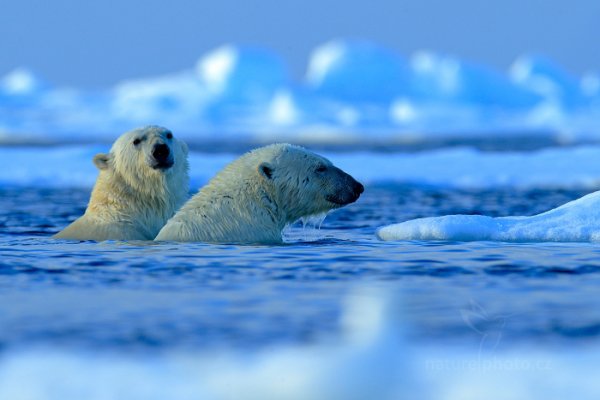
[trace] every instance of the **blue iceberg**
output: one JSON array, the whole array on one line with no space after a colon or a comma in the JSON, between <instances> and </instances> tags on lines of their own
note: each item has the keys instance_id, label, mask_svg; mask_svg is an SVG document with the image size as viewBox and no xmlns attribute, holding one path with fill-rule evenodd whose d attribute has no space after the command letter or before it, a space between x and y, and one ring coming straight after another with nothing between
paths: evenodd
<instances>
[{"instance_id":1,"label":"blue iceberg","mask_svg":"<svg viewBox=\"0 0 600 400\"><path fill-rule=\"evenodd\" d=\"M315 49L310 58L306 79L307 85L319 95L324 97L338 100L349 103L389 103L396 97L408 94L409 82L409 70L404 60L394 53L369 42L357 41L356 42L336 40L325 44Z\"/></svg>"},{"instance_id":2,"label":"blue iceberg","mask_svg":"<svg viewBox=\"0 0 600 400\"><path fill-rule=\"evenodd\" d=\"M412 75L411 80L412 89L415 99L425 102L456 103L465 103L477 106L488 106L500 108L517 109L533 107L541 102L542 97L529 89L520 87L512 82L505 76L498 72L488 68L463 61L447 56L442 56L429 52L418 52L412 57L411 64Z\"/></svg>"},{"instance_id":3,"label":"blue iceberg","mask_svg":"<svg viewBox=\"0 0 600 400\"><path fill-rule=\"evenodd\" d=\"M592 73L577 79L542 57L526 56L517 60L508 74L454 57L423 51L406 58L376 44L363 41L334 40L316 48L310 58L305 79L298 81L292 79L286 65L278 55L260 48L224 45L201 57L194 67L162 76L124 81L104 90L91 91L53 86L26 69L17 69L0 79L0 131L11 133L13 138L62 141L74 137L82 140L113 139L116 132L151 123L166 125L188 140L241 137L251 140L290 140L307 138L329 142L382 140L427 140L440 137L465 138L533 133L566 137L573 140L597 138L600 112L600 78Z\"/></svg>"},{"instance_id":4,"label":"blue iceberg","mask_svg":"<svg viewBox=\"0 0 600 400\"><path fill-rule=\"evenodd\" d=\"M580 82L550 60L544 57L532 55L519 57L510 68L510 76L512 81L516 84L533 92L536 93L547 101L557 103L566 108L574 108L583 106L586 102L583 95Z\"/></svg>"}]
</instances>

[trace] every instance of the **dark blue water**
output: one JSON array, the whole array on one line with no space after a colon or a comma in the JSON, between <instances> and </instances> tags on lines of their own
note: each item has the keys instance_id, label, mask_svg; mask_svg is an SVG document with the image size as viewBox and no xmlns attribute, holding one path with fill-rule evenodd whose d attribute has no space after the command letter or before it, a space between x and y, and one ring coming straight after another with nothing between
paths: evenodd
<instances>
[{"instance_id":1,"label":"dark blue water","mask_svg":"<svg viewBox=\"0 0 600 400\"><path fill-rule=\"evenodd\" d=\"M331 214L318 231L296 227L289 232L291 243L281 246L246 246L137 242L84 242L58 241L48 238L84 212L90 190L22 188L0 189L0 350L40 345L54 347L129 350L188 348L259 348L280 344L309 343L340 334L339 318L346 294L365 288L392 294L402 299L402 317L410 337L420 342L467 342L480 338L481 332L501 325L504 343L583 343L600 337L600 247L592 244L534 244L411 242L390 243L378 241L373 234L378 226L419 217L458 213L500 215L529 215L546 210L588 193L582 190L499 190L472 191L393 185L368 187L359 202Z\"/></svg>"}]
</instances>

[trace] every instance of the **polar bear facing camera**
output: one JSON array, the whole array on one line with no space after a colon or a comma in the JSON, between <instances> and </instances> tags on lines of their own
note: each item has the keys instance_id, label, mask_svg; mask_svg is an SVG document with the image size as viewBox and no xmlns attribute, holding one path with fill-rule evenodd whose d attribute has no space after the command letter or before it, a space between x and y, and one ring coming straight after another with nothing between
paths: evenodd
<instances>
[{"instance_id":1,"label":"polar bear facing camera","mask_svg":"<svg viewBox=\"0 0 600 400\"><path fill-rule=\"evenodd\" d=\"M55 238L83 240L152 240L168 220L187 199L189 186L187 147L185 143L174 138L170 130L157 126L149 126L133 130L124 134L116 140L108 154L97 154L92 161L99 170L99 175L93 189L86 213L53 237Z\"/></svg>"},{"instance_id":2,"label":"polar bear facing camera","mask_svg":"<svg viewBox=\"0 0 600 400\"><path fill-rule=\"evenodd\" d=\"M172 241L198 241L215 243L264 244L282 243L282 229L302 217L321 213L344 206L357 200L364 189L360 183L326 159L302 148L288 144L275 144L251 151L229 164L183 206L158 234L155 240Z\"/></svg>"}]
</instances>

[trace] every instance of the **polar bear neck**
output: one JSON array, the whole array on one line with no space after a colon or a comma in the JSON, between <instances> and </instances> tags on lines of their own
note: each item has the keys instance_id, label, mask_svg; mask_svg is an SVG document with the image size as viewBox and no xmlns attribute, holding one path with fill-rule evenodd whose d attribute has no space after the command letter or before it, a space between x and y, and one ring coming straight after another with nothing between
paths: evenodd
<instances>
[{"instance_id":1,"label":"polar bear neck","mask_svg":"<svg viewBox=\"0 0 600 400\"><path fill-rule=\"evenodd\" d=\"M177 213L161 231L156 239L160 240L201 241L220 243L232 242L237 243L280 243L282 239L281 232L286 224L286 219L274 199L274 195L270 189L261 183L262 179L258 175L257 169L232 167L227 167L216 176L189 201Z\"/></svg>"},{"instance_id":2,"label":"polar bear neck","mask_svg":"<svg viewBox=\"0 0 600 400\"><path fill-rule=\"evenodd\" d=\"M187 193L180 193L187 190L184 184L180 185L162 174L156 174L150 178L146 177L143 185L136 185L116 171L101 171L94 187L86 214L95 217L100 218L104 221L123 222L133 225L143 232L145 237L152 239L166 222L182 204L185 200Z\"/></svg>"},{"instance_id":3,"label":"polar bear neck","mask_svg":"<svg viewBox=\"0 0 600 400\"><path fill-rule=\"evenodd\" d=\"M267 187L257 184L257 178L238 179L238 185L232 186L227 177L222 175L212 181L195 196L196 211L201 209L203 225L202 231L209 234L208 241L222 241L234 237L241 242L281 242L281 232L287 224L287 220L282 208L275 202L275 194ZM223 219L223 215L228 217Z\"/></svg>"}]
</instances>

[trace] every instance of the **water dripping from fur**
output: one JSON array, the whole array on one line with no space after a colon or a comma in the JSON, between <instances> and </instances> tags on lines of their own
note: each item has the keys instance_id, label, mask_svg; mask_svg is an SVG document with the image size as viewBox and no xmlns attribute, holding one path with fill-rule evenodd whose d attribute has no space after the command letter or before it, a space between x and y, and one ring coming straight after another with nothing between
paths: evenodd
<instances>
[{"instance_id":1,"label":"water dripping from fur","mask_svg":"<svg viewBox=\"0 0 600 400\"><path fill-rule=\"evenodd\" d=\"M306 230L306 228L320 230L323 222L327 216L329 212L325 212L321 213L302 217L301 216L300 221L301 221L303 230Z\"/></svg>"},{"instance_id":2,"label":"water dripping from fur","mask_svg":"<svg viewBox=\"0 0 600 400\"><path fill-rule=\"evenodd\" d=\"M320 230L322 225L328 214L328 212L322 212L324 213L315 214L302 217L299 220L301 227L291 226L286 227L283 234L284 242L295 242L299 241L308 242L316 241L322 239L324 236Z\"/></svg>"}]
</instances>

